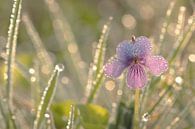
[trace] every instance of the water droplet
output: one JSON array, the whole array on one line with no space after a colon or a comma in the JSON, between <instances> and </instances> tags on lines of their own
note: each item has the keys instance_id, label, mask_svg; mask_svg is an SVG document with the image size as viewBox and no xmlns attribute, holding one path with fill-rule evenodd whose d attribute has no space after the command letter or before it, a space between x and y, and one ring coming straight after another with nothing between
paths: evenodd
<instances>
[{"instance_id":1,"label":"water droplet","mask_svg":"<svg viewBox=\"0 0 195 129\"><path fill-rule=\"evenodd\" d=\"M33 76L30 78L31 82L35 82L36 81L36 77L34 76Z\"/></svg>"},{"instance_id":2,"label":"water droplet","mask_svg":"<svg viewBox=\"0 0 195 129\"><path fill-rule=\"evenodd\" d=\"M13 120L17 118L13 115L12 116L11 118L13 119Z\"/></svg>"},{"instance_id":3,"label":"water droplet","mask_svg":"<svg viewBox=\"0 0 195 129\"><path fill-rule=\"evenodd\" d=\"M63 76L61 80L61 83L64 84L68 84L69 82L69 78L65 76Z\"/></svg>"},{"instance_id":4,"label":"water droplet","mask_svg":"<svg viewBox=\"0 0 195 129\"><path fill-rule=\"evenodd\" d=\"M123 91L122 90L118 90L117 92L117 96L118 94L119 96L123 94Z\"/></svg>"},{"instance_id":5,"label":"water droplet","mask_svg":"<svg viewBox=\"0 0 195 129\"><path fill-rule=\"evenodd\" d=\"M29 71L30 74L34 74L35 72L36 71L32 68L30 68Z\"/></svg>"},{"instance_id":6,"label":"water droplet","mask_svg":"<svg viewBox=\"0 0 195 129\"><path fill-rule=\"evenodd\" d=\"M50 116L50 115L46 113L45 115L44 113L45 118L49 118Z\"/></svg>"},{"instance_id":7,"label":"water droplet","mask_svg":"<svg viewBox=\"0 0 195 129\"><path fill-rule=\"evenodd\" d=\"M175 78L175 82L179 84L182 84L183 82L183 81L182 77L178 76Z\"/></svg>"},{"instance_id":8,"label":"water droplet","mask_svg":"<svg viewBox=\"0 0 195 129\"><path fill-rule=\"evenodd\" d=\"M145 122L147 122L149 119L150 115L148 113L144 113L142 117L142 121Z\"/></svg>"},{"instance_id":9,"label":"water droplet","mask_svg":"<svg viewBox=\"0 0 195 129\"><path fill-rule=\"evenodd\" d=\"M195 54L190 54L188 58L190 62L195 62Z\"/></svg>"},{"instance_id":10,"label":"water droplet","mask_svg":"<svg viewBox=\"0 0 195 129\"><path fill-rule=\"evenodd\" d=\"M55 69L59 71L60 72L64 70L64 65L63 64L59 64L55 66Z\"/></svg>"}]
</instances>

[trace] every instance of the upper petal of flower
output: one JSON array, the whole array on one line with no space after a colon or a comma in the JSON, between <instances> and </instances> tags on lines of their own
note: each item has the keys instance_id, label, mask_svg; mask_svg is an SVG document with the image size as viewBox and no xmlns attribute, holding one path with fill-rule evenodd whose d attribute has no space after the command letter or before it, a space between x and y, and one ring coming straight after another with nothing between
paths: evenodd
<instances>
[{"instance_id":1,"label":"upper petal of flower","mask_svg":"<svg viewBox=\"0 0 195 129\"><path fill-rule=\"evenodd\" d=\"M159 76L160 75L168 69L168 62L161 56L150 56L152 57L148 57L146 61L146 64L145 64L149 69L153 75Z\"/></svg>"},{"instance_id":2,"label":"upper petal of flower","mask_svg":"<svg viewBox=\"0 0 195 129\"><path fill-rule=\"evenodd\" d=\"M127 61L136 57L137 58L144 58L151 54L151 44L148 38L144 36L139 36L141 37L136 38L134 42L132 41L130 41L126 40L122 42L118 45L116 50L117 58L124 61Z\"/></svg>"},{"instance_id":3,"label":"upper petal of flower","mask_svg":"<svg viewBox=\"0 0 195 129\"><path fill-rule=\"evenodd\" d=\"M131 41L126 40L124 41L123 41L120 43L119 44L116 49L116 52L117 58L121 60L122 61L129 62L127 61L133 58L133 52L132 54L133 48L132 50L133 46L130 42Z\"/></svg>"},{"instance_id":4,"label":"upper petal of flower","mask_svg":"<svg viewBox=\"0 0 195 129\"><path fill-rule=\"evenodd\" d=\"M143 66L139 64L135 64L131 65L128 69L127 76L127 83L129 88L134 88L132 89L138 88L142 88L146 85L147 81L147 77L144 70Z\"/></svg>"},{"instance_id":5,"label":"upper petal of flower","mask_svg":"<svg viewBox=\"0 0 195 129\"><path fill-rule=\"evenodd\" d=\"M135 43L133 43L134 47L133 50L133 55L136 57L140 58L144 58L151 54L151 47L152 49L151 44L148 38L144 36L141 36L135 39Z\"/></svg>"},{"instance_id":6,"label":"upper petal of flower","mask_svg":"<svg viewBox=\"0 0 195 129\"><path fill-rule=\"evenodd\" d=\"M120 76L123 71L123 70L129 65L115 58L110 60L109 59L108 63L106 63L104 67L104 71L105 75L112 78L116 78Z\"/></svg>"}]
</instances>

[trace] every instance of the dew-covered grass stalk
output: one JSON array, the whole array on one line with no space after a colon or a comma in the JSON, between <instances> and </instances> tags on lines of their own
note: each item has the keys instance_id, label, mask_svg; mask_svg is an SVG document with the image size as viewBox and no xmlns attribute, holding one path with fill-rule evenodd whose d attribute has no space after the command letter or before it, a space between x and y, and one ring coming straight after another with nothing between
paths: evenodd
<instances>
[{"instance_id":1,"label":"dew-covered grass stalk","mask_svg":"<svg viewBox=\"0 0 195 129\"><path fill-rule=\"evenodd\" d=\"M62 65L56 65L54 72L51 77L48 83L48 85L44 90L43 95L42 95L40 103L37 110L36 117L34 123L33 129L39 129L43 120L45 116L45 113L50 110L50 106L54 96L56 90L58 77L60 72L64 69Z\"/></svg>"},{"instance_id":2,"label":"dew-covered grass stalk","mask_svg":"<svg viewBox=\"0 0 195 129\"><path fill-rule=\"evenodd\" d=\"M17 43L18 31L20 21L20 17L22 5L22 0L14 0L13 7L12 6L12 11L10 19L10 23L8 31L7 47L7 63L6 61L7 67L6 76L7 82L6 80L7 94L8 103L11 107L12 104L13 88L13 70L15 58L16 48Z\"/></svg>"},{"instance_id":3,"label":"dew-covered grass stalk","mask_svg":"<svg viewBox=\"0 0 195 129\"><path fill-rule=\"evenodd\" d=\"M64 16L63 12L60 7L58 3L54 0L44 0L48 8L48 10L52 19L52 22L55 35L60 46L61 50L64 54L64 59L66 62L68 69L71 69L71 74L72 74L77 78L75 78L78 83L80 86L74 89L79 93L79 91L83 90L83 86L86 84L84 83L86 79L87 73L84 66L85 65L83 60L81 59L80 54L77 43L71 28L67 20Z\"/></svg>"},{"instance_id":4,"label":"dew-covered grass stalk","mask_svg":"<svg viewBox=\"0 0 195 129\"><path fill-rule=\"evenodd\" d=\"M22 18L22 20L25 26L27 32L29 36L32 41L34 47L36 51L37 57L41 63L42 66L40 67L45 67L46 74L49 74L52 70L53 65L52 60L44 46L44 44L39 35L39 34L33 25L33 24L28 14L27 13L23 13ZM47 61L47 65L45 64Z\"/></svg>"},{"instance_id":5,"label":"dew-covered grass stalk","mask_svg":"<svg viewBox=\"0 0 195 129\"><path fill-rule=\"evenodd\" d=\"M69 118L68 123L66 127L66 129L74 129L73 125L74 127L74 119L75 111L75 107L72 105L71 104L71 109L69 113Z\"/></svg>"},{"instance_id":6,"label":"dew-covered grass stalk","mask_svg":"<svg viewBox=\"0 0 195 129\"><path fill-rule=\"evenodd\" d=\"M91 103L93 100L99 88L104 77L103 74L103 66L105 55L106 48L106 44L108 36L110 29L110 25L113 18L111 17L110 17L108 22L104 26L102 30L102 33L100 37L99 41L97 45L97 48L95 52L94 59L92 65L92 67L90 67L89 74L90 77L90 73L92 77L89 78L87 86L87 90L89 90L89 95L87 101L89 103Z\"/></svg>"}]
</instances>

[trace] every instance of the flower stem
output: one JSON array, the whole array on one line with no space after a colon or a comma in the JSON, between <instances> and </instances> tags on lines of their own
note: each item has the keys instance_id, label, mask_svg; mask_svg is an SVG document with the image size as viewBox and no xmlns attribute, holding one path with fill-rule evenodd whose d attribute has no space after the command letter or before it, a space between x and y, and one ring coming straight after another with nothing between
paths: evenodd
<instances>
[{"instance_id":1,"label":"flower stem","mask_svg":"<svg viewBox=\"0 0 195 129\"><path fill-rule=\"evenodd\" d=\"M139 107L140 107L139 103L140 99L139 101L140 97L139 99L140 95L140 89L136 89L135 91L134 104L134 115L133 126L134 128L132 129L139 129Z\"/></svg>"}]
</instances>

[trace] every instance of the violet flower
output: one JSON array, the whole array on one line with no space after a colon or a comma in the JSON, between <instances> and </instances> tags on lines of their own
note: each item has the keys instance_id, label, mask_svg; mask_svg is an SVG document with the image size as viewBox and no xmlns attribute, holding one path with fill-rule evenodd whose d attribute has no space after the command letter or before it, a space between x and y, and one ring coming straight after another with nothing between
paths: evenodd
<instances>
[{"instance_id":1,"label":"violet flower","mask_svg":"<svg viewBox=\"0 0 195 129\"><path fill-rule=\"evenodd\" d=\"M132 37L132 41L125 40L118 45L116 49L116 55L115 57L110 59L107 64L105 64L104 68L104 72L106 76L113 78L116 78L120 76L123 71L127 68L127 73L126 78L128 87L131 88L143 88L147 83L147 76L145 72L147 70L149 70L153 75L158 76L164 72L168 69L168 64L166 60L161 56L153 56L151 53L151 44L148 38L144 36L137 37L139 38Z\"/></svg>"}]
</instances>

